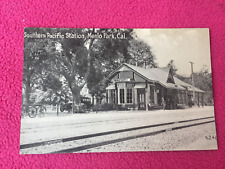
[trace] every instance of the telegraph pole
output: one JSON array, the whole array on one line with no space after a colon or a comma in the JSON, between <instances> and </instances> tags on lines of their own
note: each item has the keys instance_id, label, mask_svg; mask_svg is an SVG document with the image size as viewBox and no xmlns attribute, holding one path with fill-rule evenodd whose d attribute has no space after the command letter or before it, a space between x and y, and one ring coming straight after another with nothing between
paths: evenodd
<instances>
[{"instance_id":1,"label":"telegraph pole","mask_svg":"<svg viewBox=\"0 0 225 169\"><path fill-rule=\"evenodd\" d=\"M190 61L191 67L191 74L192 82L193 96L193 102L195 106L195 96L194 83L194 79L193 68L193 64L195 63L191 62Z\"/></svg>"}]
</instances>

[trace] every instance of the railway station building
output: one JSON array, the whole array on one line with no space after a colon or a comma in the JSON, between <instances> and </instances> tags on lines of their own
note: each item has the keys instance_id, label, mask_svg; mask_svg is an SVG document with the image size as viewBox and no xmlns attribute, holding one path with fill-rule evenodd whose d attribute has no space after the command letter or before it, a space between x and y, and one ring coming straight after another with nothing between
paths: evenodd
<instances>
[{"instance_id":1,"label":"railway station building","mask_svg":"<svg viewBox=\"0 0 225 169\"><path fill-rule=\"evenodd\" d=\"M146 110L162 108L169 109L174 109L181 108L186 106L190 106L194 103L199 106L204 106L203 99L205 92L189 84L184 82L177 78L173 76L172 70L169 68L145 68L132 65L124 63L111 73L108 77L110 82L106 89L106 94L107 102L111 104L116 104L130 108L138 110Z\"/></svg>"}]
</instances>

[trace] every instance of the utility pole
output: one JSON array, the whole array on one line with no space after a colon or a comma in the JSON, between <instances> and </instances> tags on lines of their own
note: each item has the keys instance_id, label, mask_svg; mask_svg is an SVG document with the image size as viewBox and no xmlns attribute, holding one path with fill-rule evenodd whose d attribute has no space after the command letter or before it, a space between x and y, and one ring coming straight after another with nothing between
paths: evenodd
<instances>
[{"instance_id":1,"label":"utility pole","mask_svg":"<svg viewBox=\"0 0 225 169\"><path fill-rule=\"evenodd\" d=\"M190 61L191 67L191 74L192 82L193 96L193 102L195 106L195 96L194 83L194 79L193 68L193 64L195 63L191 62Z\"/></svg>"}]
</instances>

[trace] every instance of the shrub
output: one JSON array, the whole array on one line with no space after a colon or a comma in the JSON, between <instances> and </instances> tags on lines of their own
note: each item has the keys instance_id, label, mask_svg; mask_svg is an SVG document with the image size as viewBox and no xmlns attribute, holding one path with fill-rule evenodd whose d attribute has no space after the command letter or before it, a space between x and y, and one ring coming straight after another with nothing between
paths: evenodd
<instances>
[{"instance_id":1,"label":"shrub","mask_svg":"<svg viewBox=\"0 0 225 169\"><path fill-rule=\"evenodd\" d=\"M103 103L105 104L101 104L95 105L93 107L93 111L103 111L118 110L128 110L126 106L125 105L121 105L115 104Z\"/></svg>"},{"instance_id":2,"label":"shrub","mask_svg":"<svg viewBox=\"0 0 225 169\"><path fill-rule=\"evenodd\" d=\"M107 111L115 109L114 108L114 104L105 103L103 104L98 104L93 106L93 111Z\"/></svg>"}]
</instances>

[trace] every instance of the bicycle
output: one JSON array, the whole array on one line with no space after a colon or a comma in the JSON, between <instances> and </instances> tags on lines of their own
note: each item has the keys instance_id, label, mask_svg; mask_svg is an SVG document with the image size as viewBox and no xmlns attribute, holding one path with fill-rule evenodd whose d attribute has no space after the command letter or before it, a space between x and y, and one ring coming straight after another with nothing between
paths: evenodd
<instances>
[{"instance_id":1,"label":"bicycle","mask_svg":"<svg viewBox=\"0 0 225 169\"><path fill-rule=\"evenodd\" d=\"M37 109L39 113L40 117L44 117L47 111L45 106L41 105L40 106L39 104Z\"/></svg>"},{"instance_id":2,"label":"bicycle","mask_svg":"<svg viewBox=\"0 0 225 169\"><path fill-rule=\"evenodd\" d=\"M27 115L31 118L32 118L36 117L37 113L37 111L36 107L29 105L28 104L28 108L26 105L22 105L22 112L21 117L23 118Z\"/></svg>"},{"instance_id":3,"label":"bicycle","mask_svg":"<svg viewBox=\"0 0 225 169\"><path fill-rule=\"evenodd\" d=\"M41 105L28 105L27 109L26 106L27 105L22 105L22 112L21 116L22 118L26 116L27 115L31 118L35 118L37 115L38 114L41 116L39 117L44 117L44 116L46 112L47 111L45 106Z\"/></svg>"}]
</instances>

